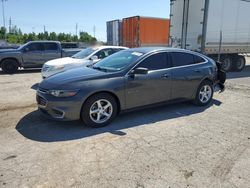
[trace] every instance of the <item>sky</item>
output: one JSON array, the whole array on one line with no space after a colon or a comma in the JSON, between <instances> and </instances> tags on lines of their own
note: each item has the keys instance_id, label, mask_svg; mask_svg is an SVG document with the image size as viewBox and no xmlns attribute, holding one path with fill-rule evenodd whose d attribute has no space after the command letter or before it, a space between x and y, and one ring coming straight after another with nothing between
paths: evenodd
<instances>
[{"instance_id":1,"label":"sky","mask_svg":"<svg viewBox=\"0 0 250 188\"><path fill-rule=\"evenodd\" d=\"M138 15L152 17L156 17L169 18L170 6L170 0L104 0L42 0L4 0L5 14L5 20L6 26L8 29L10 17L12 21L12 25L16 25L24 32L43 32L45 26L46 31L50 32L54 31L57 33L62 32L74 34L76 33L76 22L78 25L78 31L86 31L92 35L94 35L94 25L95 27L95 35L98 40L106 41L106 21ZM0 9L0 25L3 26L2 9Z\"/></svg>"}]
</instances>

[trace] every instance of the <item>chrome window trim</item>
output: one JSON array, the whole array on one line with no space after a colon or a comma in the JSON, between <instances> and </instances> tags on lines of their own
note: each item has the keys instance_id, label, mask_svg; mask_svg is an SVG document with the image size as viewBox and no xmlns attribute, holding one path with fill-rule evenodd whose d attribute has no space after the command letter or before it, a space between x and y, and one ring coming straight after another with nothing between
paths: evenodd
<instances>
[{"instance_id":1,"label":"chrome window trim","mask_svg":"<svg viewBox=\"0 0 250 188\"><path fill-rule=\"evenodd\" d=\"M149 73L159 71L175 69L179 68L188 67L196 65L200 65L208 63L208 62L207 58L204 57L200 54L194 53L196 52L193 52L189 51L191 52L180 51L182 50L178 51L179 50L174 51L168 50L169 51L163 50L159 50L161 51L152 52L154 53L147 55L149 54L145 54L145 57L143 58L130 69L125 75L125 76L129 76L129 73L139 64L147 58L153 55L160 53L185 53L198 56L205 60L204 62L187 65L179 66L173 66L168 68L155 70L149 70Z\"/></svg>"}]
</instances>

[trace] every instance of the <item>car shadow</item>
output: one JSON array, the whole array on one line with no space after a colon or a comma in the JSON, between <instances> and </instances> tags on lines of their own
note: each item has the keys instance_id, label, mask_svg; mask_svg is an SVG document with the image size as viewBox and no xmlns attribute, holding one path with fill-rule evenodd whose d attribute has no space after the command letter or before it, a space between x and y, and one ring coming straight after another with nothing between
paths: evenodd
<instances>
[{"instance_id":1,"label":"car shadow","mask_svg":"<svg viewBox=\"0 0 250 188\"><path fill-rule=\"evenodd\" d=\"M33 68L31 69L19 69L16 73L10 74L4 73L0 68L0 75L10 75L21 74L36 73L37 73L41 72L41 68Z\"/></svg>"},{"instance_id":2,"label":"car shadow","mask_svg":"<svg viewBox=\"0 0 250 188\"><path fill-rule=\"evenodd\" d=\"M145 110L138 110L131 112L124 113L118 116L114 122L107 127L99 128L92 128L84 126L81 121L61 122L50 120L41 115L39 111L34 111L28 114L21 119L16 126L16 129L20 134L29 139L40 142L52 142L67 141L85 138L104 133L110 133L115 135L122 136L126 135L125 129L131 128L144 125L145 126L158 126L153 124L153 123L180 117L187 116L203 112L208 108L214 105L218 106L221 105L221 102L217 100L213 100L210 106L202 107L197 107L187 102L184 103L167 105L144 109Z\"/></svg>"}]
</instances>

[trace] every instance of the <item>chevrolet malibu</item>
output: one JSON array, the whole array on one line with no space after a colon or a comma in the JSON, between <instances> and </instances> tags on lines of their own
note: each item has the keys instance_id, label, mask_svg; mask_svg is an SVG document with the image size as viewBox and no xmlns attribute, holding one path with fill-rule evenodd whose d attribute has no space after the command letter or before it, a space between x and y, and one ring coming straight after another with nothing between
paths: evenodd
<instances>
[{"instance_id":1,"label":"chevrolet malibu","mask_svg":"<svg viewBox=\"0 0 250 188\"><path fill-rule=\"evenodd\" d=\"M50 77L41 82L37 91L37 101L40 111L50 117L60 120L76 120L81 119L85 125L96 127L100 127L108 125L121 112L130 109L134 109L144 106L150 106L154 104L165 104L165 102L180 101L193 101L195 105L202 106L208 105L212 100L215 87L223 92L226 74L221 70L220 64L201 54L185 50L169 48L151 47L146 48L137 48L120 51L100 61L92 67L81 67L68 70Z\"/></svg>"}]
</instances>

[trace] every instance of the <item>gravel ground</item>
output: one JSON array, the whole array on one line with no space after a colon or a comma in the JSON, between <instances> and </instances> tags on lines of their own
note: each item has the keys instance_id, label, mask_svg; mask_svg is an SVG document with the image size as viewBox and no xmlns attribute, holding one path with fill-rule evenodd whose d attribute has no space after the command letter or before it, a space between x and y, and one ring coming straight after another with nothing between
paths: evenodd
<instances>
[{"instance_id":1,"label":"gravel ground","mask_svg":"<svg viewBox=\"0 0 250 188\"><path fill-rule=\"evenodd\" d=\"M35 92L35 84L41 81L40 71L22 71L14 75L5 75L0 73L0 140L1 144L0 157L0 187L110 187L142 187L171 188L194 187L223 187L227 188L244 187L248 188L250 184L250 81L250 64L244 71L240 73L230 73L227 82L227 90L221 94L215 94L213 103L208 107L196 107L189 103L176 104L122 114L110 126L99 129L93 129L85 127L79 122L58 122L45 119L36 111Z\"/></svg>"}]
</instances>

